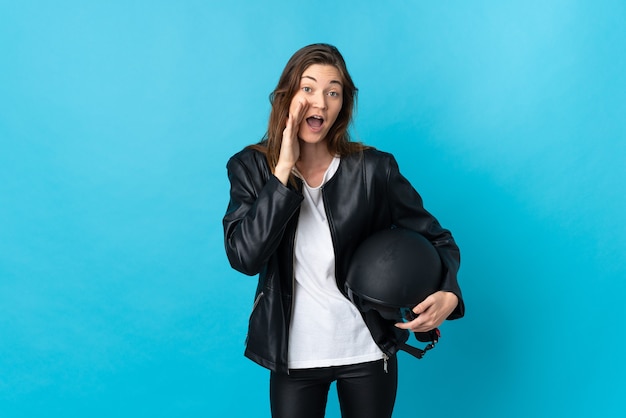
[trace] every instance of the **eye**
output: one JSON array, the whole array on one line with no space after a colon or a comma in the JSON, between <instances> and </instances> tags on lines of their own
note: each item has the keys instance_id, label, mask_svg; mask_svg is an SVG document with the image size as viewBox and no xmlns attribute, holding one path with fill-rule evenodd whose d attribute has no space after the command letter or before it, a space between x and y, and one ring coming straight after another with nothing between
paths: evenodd
<instances>
[{"instance_id":1,"label":"eye","mask_svg":"<svg viewBox=\"0 0 626 418\"><path fill-rule=\"evenodd\" d=\"M310 87L306 86L301 88L303 89L302 90L307 93L313 92L312 91L312 89Z\"/></svg>"},{"instance_id":2,"label":"eye","mask_svg":"<svg viewBox=\"0 0 626 418\"><path fill-rule=\"evenodd\" d=\"M334 97L338 97L340 96L339 92L334 91L330 91L328 94L329 96Z\"/></svg>"}]
</instances>

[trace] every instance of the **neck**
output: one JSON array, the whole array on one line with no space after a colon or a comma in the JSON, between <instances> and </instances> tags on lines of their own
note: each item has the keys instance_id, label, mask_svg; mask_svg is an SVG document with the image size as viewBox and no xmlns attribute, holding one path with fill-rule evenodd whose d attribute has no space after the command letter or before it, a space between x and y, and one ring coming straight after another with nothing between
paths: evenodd
<instances>
[{"instance_id":1,"label":"neck","mask_svg":"<svg viewBox=\"0 0 626 418\"><path fill-rule=\"evenodd\" d=\"M329 152L325 142L313 144L308 144L301 142L300 145L300 154L299 159L296 165L300 171L305 170L318 169L322 167L326 169L334 157Z\"/></svg>"},{"instance_id":2,"label":"neck","mask_svg":"<svg viewBox=\"0 0 626 418\"><path fill-rule=\"evenodd\" d=\"M334 157L328 150L325 142L314 144L307 144L300 142L300 157L296 165L297 169L302 175L310 186L315 187L321 183L323 176Z\"/></svg>"}]
</instances>

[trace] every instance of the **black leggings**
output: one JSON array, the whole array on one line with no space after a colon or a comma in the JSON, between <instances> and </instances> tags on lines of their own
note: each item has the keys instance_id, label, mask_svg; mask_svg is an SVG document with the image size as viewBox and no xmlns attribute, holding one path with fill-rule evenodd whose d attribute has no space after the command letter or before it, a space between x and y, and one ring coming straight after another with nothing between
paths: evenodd
<instances>
[{"instance_id":1,"label":"black leggings","mask_svg":"<svg viewBox=\"0 0 626 418\"><path fill-rule=\"evenodd\" d=\"M290 370L289 374L277 373L272 372L270 378L270 399L273 418L324 418L329 389L332 382L336 381L338 397L343 418L391 418L396 396L398 371L396 356L392 356L388 361L386 373L384 369L383 360L352 365L320 368Z\"/></svg>"}]
</instances>

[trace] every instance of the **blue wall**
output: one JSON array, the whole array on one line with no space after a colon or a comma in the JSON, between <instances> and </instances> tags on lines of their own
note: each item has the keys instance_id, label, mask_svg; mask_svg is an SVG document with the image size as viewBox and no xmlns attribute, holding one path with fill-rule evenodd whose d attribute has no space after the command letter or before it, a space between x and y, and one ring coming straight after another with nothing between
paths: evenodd
<instances>
[{"instance_id":1,"label":"blue wall","mask_svg":"<svg viewBox=\"0 0 626 418\"><path fill-rule=\"evenodd\" d=\"M401 377L396 416L543 417L626 416L625 393L626 291L626 169L626 3L622 1L425 1L293 2L128 1L0 2L0 417L131 417L268 417L267 372L242 357L248 315L256 281L231 270L223 253L221 220L229 195L224 163L231 154L262 137L269 111L268 96L290 54L311 42L330 42L340 47L361 92L354 137L397 155L402 170L422 194L426 205L455 234L464 255L460 277L468 308L466 319L444 324L442 343L421 362L401 355ZM331 396L328 417L338 417L336 398Z\"/></svg>"}]
</instances>

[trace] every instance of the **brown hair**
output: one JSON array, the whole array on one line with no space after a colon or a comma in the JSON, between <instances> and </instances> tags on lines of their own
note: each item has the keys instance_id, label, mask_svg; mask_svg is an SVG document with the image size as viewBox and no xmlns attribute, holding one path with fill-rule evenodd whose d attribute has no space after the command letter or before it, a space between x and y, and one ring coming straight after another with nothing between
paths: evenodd
<instances>
[{"instance_id":1,"label":"brown hair","mask_svg":"<svg viewBox=\"0 0 626 418\"><path fill-rule=\"evenodd\" d=\"M271 171L273 171L278 161L282 139L282 135L285 128L291 101L299 89L301 76L309 66L314 64L331 65L337 69L342 79L343 89L343 101L341 110L335 122L327 134L327 145L330 153L334 155L345 156L351 153L361 151L367 147L357 142L351 142L348 130L351 123L356 102L358 90L354 84L341 54L336 47L328 44L318 43L303 47L292 56L287 63L279 79L277 86L270 95L270 102L272 106L268 124L268 129L261 143L251 146L265 154Z\"/></svg>"}]
</instances>

